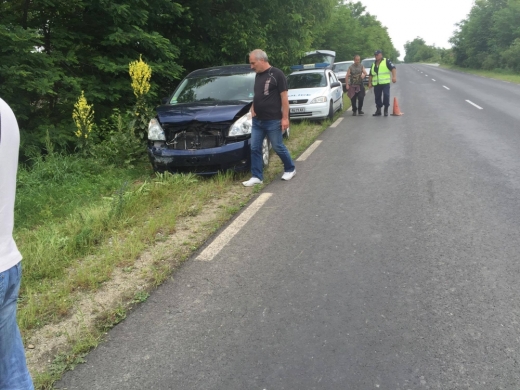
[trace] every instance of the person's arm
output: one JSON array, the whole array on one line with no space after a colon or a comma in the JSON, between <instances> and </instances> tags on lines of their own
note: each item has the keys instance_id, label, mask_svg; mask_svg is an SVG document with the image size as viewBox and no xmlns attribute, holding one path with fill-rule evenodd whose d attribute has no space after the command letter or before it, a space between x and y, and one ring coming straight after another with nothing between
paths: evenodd
<instances>
[{"instance_id":1,"label":"person's arm","mask_svg":"<svg viewBox=\"0 0 520 390\"><path fill-rule=\"evenodd\" d=\"M288 92L287 90L280 93L282 105L282 114L281 127L282 131L285 131L288 127L289 129L289 107Z\"/></svg>"},{"instance_id":2,"label":"person's arm","mask_svg":"<svg viewBox=\"0 0 520 390\"><path fill-rule=\"evenodd\" d=\"M345 79L346 89L349 89L349 85L350 71L350 66L348 70L349 71L347 71Z\"/></svg>"},{"instance_id":3,"label":"person's arm","mask_svg":"<svg viewBox=\"0 0 520 390\"><path fill-rule=\"evenodd\" d=\"M370 71L369 76L368 87L369 89L372 88L372 75Z\"/></svg>"},{"instance_id":4,"label":"person's arm","mask_svg":"<svg viewBox=\"0 0 520 390\"><path fill-rule=\"evenodd\" d=\"M254 102L251 106L250 110L252 118L253 117L257 116L256 115L256 114L254 110Z\"/></svg>"},{"instance_id":5,"label":"person's arm","mask_svg":"<svg viewBox=\"0 0 520 390\"><path fill-rule=\"evenodd\" d=\"M366 77L367 73L363 65L362 68L362 72L361 77L363 81L365 77Z\"/></svg>"},{"instance_id":6,"label":"person's arm","mask_svg":"<svg viewBox=\"0 0 520 390\"><path fill-rule=\"evenodd\" d=\"M392 82L395 83L396 83L396 68L393 64L388 58L386 61L387 67L391 70L392 76Z\"/></svg>"}]
</instances>

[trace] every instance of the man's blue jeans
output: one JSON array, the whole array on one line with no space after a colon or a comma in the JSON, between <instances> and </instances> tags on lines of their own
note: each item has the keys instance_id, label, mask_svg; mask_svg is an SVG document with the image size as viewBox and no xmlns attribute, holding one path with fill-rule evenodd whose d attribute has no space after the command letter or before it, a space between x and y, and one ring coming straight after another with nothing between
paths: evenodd
<instances>
[{"instance_id":1,"label":"man's blue jeans","mask_svg":"<svg viewBox=\"0 0 520 390\"><path fill-rule=\"evenodd\" d=\"M284 172L292 172L295 170L295 166L286 147L283 143L283 136L281 128L281 120L261 120L253 117L252 122L251 145L251 168L252 176L257 178L263 181L263 170L262 147L263 139L267 136L274 150L281 159L284 165Z\"/></svg>"},{"instance_id":2,"label":"man's blue jeans","mask_svg":"<svg viewBox=\"0 0 520 390\"><path fill-rule=\"evenodd\" d=\"M375 101L376 105L377 108L381 108L383 106L387 108L389 107L390 103L390 84L385 84L381 85L375 85L374 88ZM383 102L381 99L381 95L383 95Z\"/></svg>"},{"instance_id":3,"label":"man's blue jeans","mask_svg":"<svg viewBox=\"0 0 520 390\"><path fill-rule=\"evenodd\" d=\"M0 390L34 390L33 383L27 368L24 348L16 319L17 301L21 278L21 263L18 264L5 271L0 274Z\"/></svg>"}]
</instances>

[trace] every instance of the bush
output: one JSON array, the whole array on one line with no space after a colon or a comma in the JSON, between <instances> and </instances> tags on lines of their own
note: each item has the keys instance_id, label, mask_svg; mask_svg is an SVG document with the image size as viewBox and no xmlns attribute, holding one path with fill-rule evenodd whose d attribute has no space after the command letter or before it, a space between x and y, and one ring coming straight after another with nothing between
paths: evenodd
<instances>
[{"instance_id":1,"label":"bush","mask_svg":"<svg viewBox=\"0 0 520 390\"><path fill-rule=\"evenodd\" d=\"M101 141L93 145L89 148L89 153L97 159L109 164L120 167L134 167L136 163L145 159L146 155L146 146L145 141L137 138L134 132L132 113L130 111L123 115L118 109L114 109L112 115L107 119L102 121L102 123L99 127L99 132L98 137L103 139Z\"/></svg>"},{"instance_id":2,"label":"bush","mask_svg":"<svg viewBox=\"0 0 520 390\"><path fill-rule=\"evenodd\" d=\"M503 53L502 58L507 67L515 71L520 72L520 38L518 38L511 44L510 48Z\"/></svg>"}]
</instances>

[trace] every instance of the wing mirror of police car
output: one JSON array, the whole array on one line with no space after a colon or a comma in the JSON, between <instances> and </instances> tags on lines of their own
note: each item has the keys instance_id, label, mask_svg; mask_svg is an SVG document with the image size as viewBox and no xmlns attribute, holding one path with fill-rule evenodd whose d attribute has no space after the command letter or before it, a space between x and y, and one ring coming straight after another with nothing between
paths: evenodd
<instances>
[{"instance_id":1,"label":"wing mirror of police car","mask_svg":"<svg viewBox=\"0 0 520 390\"><path fill-rule=\"evenodd\" d=\"M331 88L340 87L341 85L341 83L339 82L334 82L332 83L331 84Z\"/></svg>"}]
</instances>

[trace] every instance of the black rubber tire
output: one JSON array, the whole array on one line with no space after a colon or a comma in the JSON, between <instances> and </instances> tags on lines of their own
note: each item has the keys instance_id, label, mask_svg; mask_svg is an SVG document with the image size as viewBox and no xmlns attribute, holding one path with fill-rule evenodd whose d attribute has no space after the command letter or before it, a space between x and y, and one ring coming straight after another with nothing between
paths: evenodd
<instances>
[{"instance_id":1,"label":"black rubber tire","mask_svg":"<svg viewBox=\"0 0 520 390\"><path fill-rule=\"evenodd\" d=\"M332 122L334 116L333 103L331 100L330 105L328 117L328 120L329 118Z\"/></svg>"}]
</instances>

